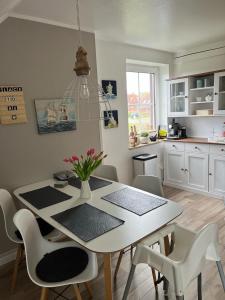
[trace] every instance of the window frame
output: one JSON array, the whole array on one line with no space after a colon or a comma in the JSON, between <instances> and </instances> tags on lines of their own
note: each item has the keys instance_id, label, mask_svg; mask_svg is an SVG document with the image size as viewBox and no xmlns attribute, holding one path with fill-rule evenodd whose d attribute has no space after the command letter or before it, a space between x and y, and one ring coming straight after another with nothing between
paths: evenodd
<instances>
[{"instance_id":1,"label":"window frame","mask_svg":"<svg viewBox=\"0 0 225 300\"><path fill-rule=\"evenodd\" d=\"M159 116L159 68L155 66L135 65L131 64L127 64L126 67L126 72L145 73L153 74L155 75L154 94L154 124L155 128L154 130L150 130L150 132L155 132L157 131ZM126 75L126 97L127 95L127 73ZM127 114L128 112L128 100L127 102ZM127 124L128 122L128 117L127 119Z\"/></svg>"}]
</instances>

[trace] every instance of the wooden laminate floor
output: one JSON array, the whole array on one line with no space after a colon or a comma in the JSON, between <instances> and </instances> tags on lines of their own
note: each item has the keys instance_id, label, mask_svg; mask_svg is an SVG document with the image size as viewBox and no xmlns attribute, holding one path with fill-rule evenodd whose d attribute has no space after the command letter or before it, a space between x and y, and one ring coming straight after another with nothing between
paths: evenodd
<instances>
[{"instance_id":1,"label":"wooden laminate floor","mask_svg":"<svg viewBox=\"0 0 225 300\"><path fill-rule=\"evenodd\" d=\"M225 271L225 208L223 202L220 200L189 192L167 187L164 187L166 197L181 204L184 209L183 214L175 221L192 229L197 229L210 222L216 222L219 226L220 231L221 255L223 266ZM18 277L16 290L13 296L10 292L10 284L12 263L11 263L0 268L0 300L38 300L40 296L40 288L34 285L29 279L26 270L25 261L21 266ZM139 265L135 274L129 296L129 300L146 300L150 299L157 300L164 299L161 286L160 285L158 296L155 292L149 267L145 265ZM208 262L203 273L203 300L224 300L225 297L217 271L215 263ZM121 300L130 267L130 255L128 251L123 259L114 288L114 300ZM103 258L99 257L99 276L92 283L95 300L104 300L104 290L103 271L101 266ZM186 292L185 300L197 300L197 283L193 282ZM70 299L75 299L72 288L70 288L63 294ZM60 300L66 298L60 297L57 298L52 291L49 296L49 300L56 299ZM89 299L87 292L83 290L82 295L84 300ZM114 255L112 263L113 267L115 267L118 255ZM63 289L61 288L57 290L59 292Z\"/></svg>"}]
</instances>

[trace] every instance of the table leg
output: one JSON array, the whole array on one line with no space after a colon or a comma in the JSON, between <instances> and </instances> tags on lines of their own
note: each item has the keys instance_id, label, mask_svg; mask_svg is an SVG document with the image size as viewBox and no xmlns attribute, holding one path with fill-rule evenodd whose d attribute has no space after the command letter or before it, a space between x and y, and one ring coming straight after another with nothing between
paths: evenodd
<instances>
[{"instance_id":1,"label":"table leg","mask_svg":"<svg viewBox=\"0 0 225 300\"><path fill-rule=\"evenodd\" d=\"M164 239L165 250L165 254L167 257L170 253L170 247L169 236L165 236Z\"/></svg>"},{"instance_id":2,"label":"table leg","mask_svg":"<svg viewBox=\"0 0 225 300\"><path fill-rule=\"evenodd\" d=\"M108 254L104 254L104 271L105 289L105 300L111 300L113 299L112 290L112 278L111 261L111 255L109 252Z\"/></svg>"}]
</instances>

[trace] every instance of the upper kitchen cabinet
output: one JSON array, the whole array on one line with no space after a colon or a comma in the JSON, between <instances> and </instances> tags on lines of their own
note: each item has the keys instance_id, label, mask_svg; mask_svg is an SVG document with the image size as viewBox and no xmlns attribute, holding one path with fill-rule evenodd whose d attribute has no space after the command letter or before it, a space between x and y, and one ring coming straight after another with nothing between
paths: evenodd
<instances>
[{"instance_id":1,"label":"upper kitchen cabinet","mask_svg":"<svg viewBox=\"0 0 225 300\"><path fill-rule=\"evenodd\" d=\"M225 70L218 70L205 73L187 75L184 77L174 78L169 80L168 99L168 117L204 117L221 116L225 115Z\"/></svg>"},{"instance_id":2,"label":"upper kitchen cabinet","mask_svg":"<svg viewBox=\"0 0 225 300\"><path fill-rule=\"evenodd\" d=\"M189 115L192 116L208 116L213 115L214 97L214 73L210 73L208 74L203 74L192 76L189 79L189 85L190 89L189 90Z\"/></svg>"},{"instance_id":3,"label":"upper kitchen cabinet","mask_svg":"<svg viewBox=\"0 0 225 300\"><path fill-rule=\"evenodd\" d=\"M215 93L214 100L215 98L214 107L214 114L217 115L225 115L225 72L217 72L219 73L215 73Z\"/></svg>"},{"instance_id":4,"label":"upper kitchen cabinet","mask_svg":"<svg viewBox=\"0 0 225 300\"><path fill-rule=\"evenodd\" d=\"M169 92L168 111L168 116L170 117L187 116L188 114L188 78L181 78L183 79L178 79L170 81L169 84Z\"/></svg>"}]
</instances>

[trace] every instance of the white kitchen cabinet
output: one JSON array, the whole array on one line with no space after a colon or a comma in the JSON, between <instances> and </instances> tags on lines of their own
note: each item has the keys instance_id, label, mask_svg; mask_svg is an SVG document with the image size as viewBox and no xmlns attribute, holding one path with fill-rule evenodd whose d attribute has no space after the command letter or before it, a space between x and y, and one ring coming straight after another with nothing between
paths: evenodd
<instances>
[{"instance_id":1,"label":"white kitchen cabinet","mask_svg":"<svg viewBox=\"0 0 225 300\"><path fill-rule=\"evenodd\" d=\"M208 154L202 154L190 152L191 153L185 153L185 182L188 187L200 190L207 191L208 191Z\"/></svg>"},{"instance_id":2,"label":"white kitchen cabinet","mask_svg":"<svg viewBox=\"0 0 225 300\"><path fill-rule=\"evenodd\" d=\"M208 171L209 165L209 145L170 142L167 142L165 149L165 162L164 166L165 172L165 184L177 186L190 188L196 190L208 192L209 184L208 176L209 170Z\"/></svg>"},{"instance_id":3,"label":"white kitchen cabinet","mask_svg":"<svg viewBox=\"0 0 225 300\"><path fill-rule=\"evenodd\" d=\"M184 152L174 151L169 151L165 153L165 162L164 166L165 170L165 181L171 184L180 185L182 185L184 181Z\"/></svg>"},{"instance_id":4,"label":"white kitchen cabinet","mask_svg":"<svg viewBox=\"0 0 225 300\"><path fill-rule=\"evenodd\" d=\"M182 78L184 79L179 79L170 81L169 84L169 91L168 96L169 94L168 109L168 116L171 117L185 116L188 115L188 106L189 108L188 101L188 89L189 91L188 84L188 78Z\"/></svg>"},{"instance_id":5,"label":"white kitchen cabinet","mask_svg":"<svg viewBox=\"0 0 225 300\"><path fill-rule=\"evenodd\" d=\"M217 72L219 73L215 73L215 90L214 101L215 99L214 106L214 114L217 115L225 115L225 72Z\"/></svg>"},{"instance_id":6,"label":"white kitchen cabinet","mask_svg":"<svg viewBox=\"0 0 225 300\"><path fill-rule=\"evenodd\" d=\"M210 155L209 166L209 191L219 196L225 196L225 155L220 155L212 154Z\"/></svg>"}]
</instances>

